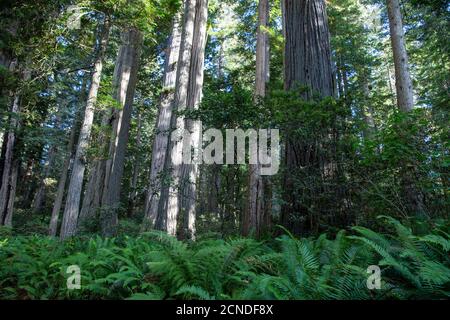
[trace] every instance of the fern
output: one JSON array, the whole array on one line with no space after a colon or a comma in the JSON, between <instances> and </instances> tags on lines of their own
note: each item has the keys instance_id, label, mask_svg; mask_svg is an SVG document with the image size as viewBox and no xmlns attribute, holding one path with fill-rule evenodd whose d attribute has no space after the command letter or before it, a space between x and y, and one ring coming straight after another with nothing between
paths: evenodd
<instances>
[{"instance_id":1,"label":"fern","mask_svg":"<svg viewBox=\"0 0 450 320\"><path fill-rule=\"evenodd\" d=\"M137 237L74 239L62 242L47 237L35 236L8 236L0 241L0 299L7 299L228 299L447 299L450 295L450 267L448 231L443 226L430 228L427 234L416 234L413 227L407 227L392 218L380 217L391 227L389 233L381 233L362 227L353 227L355 234L349 236L343 231L337 233L335 239L329 239L325 233L316 238L297 239L291 235L284 235L273 241L263 242L252 239L240 238L224 240L211 238L196 242L186 243L160 232L152 231ZM369 265L379 265L382 269L382 290L368 290L366 285L367 275L366 270ZM80 266L82 279L82 290L66 290L67 267L74 264Z\"/></svg>"},{"instance_id":2,"label":"fern","mask_svg":"<svg viewBox=\"0 0 450 320\"><path fill-rule=\"evenodd\" d=\"M211 297L208 292L203 289L203 288L195 286L194 286L185 285L178 289L178 291L174 294L176 295L180 295L184 298L192 299L193 298L197 298L201 300L214 300L214 297Z\"/></svg>"}]
</instances>

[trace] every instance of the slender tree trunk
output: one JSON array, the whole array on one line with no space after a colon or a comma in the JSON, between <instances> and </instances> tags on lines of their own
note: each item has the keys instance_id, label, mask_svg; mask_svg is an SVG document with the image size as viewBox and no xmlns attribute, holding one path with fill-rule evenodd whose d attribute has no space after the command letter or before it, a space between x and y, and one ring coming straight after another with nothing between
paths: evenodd
<instances>
[{"instance_id":1,"label":"slender tree trunk","mask_svg":"<svg viewBox=\"0 0 450 320\"><path fill-rule=\"evenodd\" d=\"M408 55L406 49L404 35L402 17L400 7L399 0L387 0L387 6L389 21L392 48L393 52L395 72L397 100L397 105L400 110L404 112L408 112L412 110L414 106L413 89L411 77L409 70L408 59ZM422 217L427 216L423 195L417 184L418 171L415 164L411 164L405 163L402 169L402 185L409 210L416 215Z\"/></svg>"},{"instance_id":2,"label":"slender tree trunk","mask_svg":"<svg viewBox=\"0 0 450 320\"><path fill-rule=\"evenodd\" d=\"M180 195L179 190L182 165L183 139L185 124L184 118L180 116L172 117L171 126L174 130L171 134L165 168L170 170L170 186L163 187L159 207L159 224L164 226L169 235L176 235L177 229L177 223L180 207ZM182 32L179 61L178 59L177 79L175 91L174 110L179 111L183 111L187 108L188 100L188 92L194 29L194 23L196 11L196 4L197 0L185 0L184 22Z\"/></svg>"},{"instance_id":3,"label":"slender tree trunk","mask_svg":"<svg viewBox=\"0 0 450 320\"><path fill-rule=\"evenodd\" d=\"M396 96L396 95L393 89L392 78L390 69L390 65L388 64L387 63L386 67L388 82L389 89L391 100L392 103L395 104Z\"/></svg>"},{"instance_id":4,"label":"slender tree trunk","mask_svg":"<svg viewBox=\"0 0 450 320\"><path fill-rule=\"evenodd\" d=\"M119 55L121 60L120 65L120 71L118 71L117 84L115 98L120 102L122 109L114 111L113 130L109 152L109 158L106 163L105 182L103 190L102 207L102 215L101 219L102 233L105 236L111 236L115 235L118 223L118 211L120 203L120 198L121 182L123 173L126 149L128 142L131 117L137 79L141 40L141 34L137 29L131 28L123 32L122 39L123 43Z\"/></svg>"},{"instance_id":5,"label":"slender tree trunk","mask_svg":"<svg viewBox=\"0 0 450 320\"><path fill-rule=\"evenodd\" d=\"M43 169L42 176L39 181L38 189L33 200L32 209L33 213L37 213L41 211L45 201L46 193L46 180L50 175L52 167L53 167L57 152L57 147L54 145L50 147L47 161Z\"/></svg>"},{"instance_id":6,"label":"slender tree trunk","mask_svg":"<svg viewBox=\"0 0 450 320\"><path fill-rule=\"evenodd\" d=\"M315 93L323 97L334 96L334 85L328 24L324 0L285 0L285 21L286 31L285 54L285 90L291 90L303 85L308 88L304 98L311 99ZM319 159L312 159L313 163L301 163L310 159L301 155L315 146L304 146L305 142L287 138L285 148L285 166L283 206L281 219L283 224L296 233L300 233L302 229L302 223L296 219L292 219L294 214L308 215L307 211L299 201L295 191L295 181L292 174L300 167L306 165L320 166Z\"/></svg>"},{"instance_id":7,"label":"slender tree trunk","mask_svg":"<svg viewBox=\"0 0 450 320\"><path fill-rule=\"evenodd\" d=\"M344 95L345 99L348 99L349 90L350 90L348 78L347 72L345 68L345 66L342 71L342 76L344 87Z\"/></svg>"},{"instance_id":8,"label":"slender tree trunk","mask_svg":"<svg viewBox=\"0 0 450 320\"><path fill-rule=\"evenodd\" d=\"M340 98L344 98L344 90L342 82L342 75L340 67L338 65L337 70L337 81L338 97Z\"/></svg>"},{"instance_id":9,"label":"slender tree trunk","mask_svg":"<svg viewBox=\"0 0 450 320\"><path fill-rule=\"evenodd\" d=\"M137 115L137 126L136 143L136 150L138 150L134 158L133 173L131 181L130 192L128 204L127 214L130 218L134 213L134 209L137 196L138 195L137 186L139 176L141 160L141 156L140 151L142 143L141 133L142 129L142 120L139 112Z\"/></svg>"},{"instance_id":10,"label":"slender tree trunk","mask_svg":"<svg viewBox=\"0 0 450 320\"><path fill-rule=\"evenodd\" d=\"M362 110L363 118L365 123L364 136L367 138L371 138L376 131L376 127L373 116L373 109L370 103L370 96L369 81L368 76L364 75L362 75L362 81L361 86L362 84L363 97L364 95L363 102Z\"/></svg>"},{"instance_id":11,"label":"slender tree trunk","mask_svg":"<svg viewBox=\"0 0 450 320\"><path fill-rule=\"evenodd\" d=\"M32 209L33 213L37 213L41 211L45 203L47 189L46 180L51 174L58 151L58 145L52 141L49 146L46 163L44 165L38 184L38 188L33 199L32 205ZM61 101L58 104L58 108L55 121L51 124L56 128L61 129L60 127L62 119L62 114L67 105L63 105ZM55 74L55 80L57 77Z\"/></svg>"},{"instance_id":12,"label":"slender tree trunk","mask_svg":"<svg viewBox=\"0 0 450 320\"><path fill-rule=\"evenodd\" d=\"M8 139L8 135L6 131L2 136L2 143L0 155L0 187L1 189L2 182L3 172L5 160L7 145Z\"/></svg>"},{"instance_id":13,"label":"slender tree trunk","mask_svg":"<svg viewBox=\"0 0 450 320\"><path fill-rule=\"evenodd\" d=\"M346 62L343 62L342 56L339 56L339 59L338 72L340 75L341 80L342 82L341 87L342 93L342 97L346 99L347 100L349 88L349 85L347 73L347 69L345 63Z\"/></svg>"},{"instance_id":14,"label":"slender tree trunk","mask_svg":"<svg viewBox=\"0 0 450 320\"><path fill-rule=\"evenodd\" d=\"M21 179L21 185L25 186L23 189L25 190L21 192L22 194L22 206L26 208L32 207L31 206L31 205L33 198L33 190L34 190L36 186L35 187L36 184L33 179L34 174L33 174L35 170L34 169L36 165L37 160L33 157L32 159L28 159L26 166L26 168L23 173Z\"/></svg>"},{"instance_id":15,"label":"slender tree trunk","mask_svg":"<svg viewBox=\"0 0 450 320\"><path fill-rule=\"evenodd\" d=\"M57 188L57 192L52 211L49 228L49 236L56 236L57 229L59 216L63 200L65 187L71 160L74 154L74 148L76 133L76 123L74 123L74 127L72 128L67 149L68 154L67 155L63 165Z\"/></svg>"},{"instance_id":16,"label":"slender tree trunk","mask_svg":"<svg viewBox=\"0 0 450 320\"><path fill-rule=\"evenodd\" d=\"M13 165L14 150L16 137L16 131L19 126L19 122L18 118L20 110L20 90L17 90L14 96L11 108L11 113L9 121L10 125L9 129L6 135L7 142L5 148L5 154L3 164L3 168L1 180L0 197L0 225L6 224L6 217L8 213L8 209L10 194L14 185L14 181L12 181Z\"/></svg>"},{"instance_id":17,"label":"slender tree trunk","mask_svg":"<svg viewBox=\"0 0 450 320\"><path fill-rule=\"evenodd\" d=\"M173 22L172 33L166 55L164 80L163 81L163 92L161 97L156 126L156 131L152 151L152 158L148 190L145 202L145 214L143 226L143 231L154 226L158 215L158 211L162 186L161 182L164 168L169 141L170 129L174 99L179 57L180 55L181 33L181 12L179 12Z\"/></svg>"},{"instance_id":18,"label":"slender tree trunk","mask_svg":"<svg viewBox=\"0 0 450 320\"><path fill-rule=\"evenodd\" d=\"M16 115L19 111L20 98L17 92L15 93L10 92L6 89L2 88L0 93L3 95L12 97L11 106L11 112L14 116L8 118L10 125L9 131L4 132L2 138L2 144L0 156L0 225L2 225L6 214L5 210L7 205L6 202L9 191L9 187L4 186L4 183L9 183L9 177L11 168L12 156L12 152L14 147L15 133L14 135L15 126L17 126ZM11 48L0 48L0 64L3 68L8 69L11 73L15 71L17 67L18 61L13 55ZM9 37L13 37L17 36L17 31L19 24L17 20L12 20L10 23L3 26L2 31ZM11 136L14 140L10 143L8 139ZM6 176L3 175L6 169L8 171Z\"/></svg>"},{"instance_id":19,"label":"slender tree trunk","mask_svg":"<svg viewBox=\"0 0 450 320\"><path fill-rule=\"evenodd\" d=\"M75 235L77 226L79 212L80 200L86 162L86 155L94 117L95 105L99 88L103 66L103 62L108 42L110 23L108 18L106 18L99 41L99 46L93 72L91 84L86 105L83 123L81 128L70 181L68 190L68 194L61 227L60 238L63 239Z\"/></svg>"},{"instance_id":20,"label":"slender tree trunk","mask_svg":"<svg viewBox=\"0 0 450 320\"><path fill-rule=\"evenodd\" d=\"M387 6L389 21L391 40L392 47L394 58L396 84L397 100L397 104L399 109L407 112L412 110L414 104L413 95L413 88L408 63L408 57L405 45L403 26L401 13L400 9L399 0L387 0Z\"/></svg>"},{"instance_id":21,"label":"slender tree trunk","mask_svg":"<svg viewBox=\"0 0 450 320\"><path fill-rule=\"evenodd\" d=\"M265 227L266 214L269 214L264 206L265 186L266 179L260 175L260 165L251 165L249 167L249 190L248 209L244 215L243 228L242 232L245 237L248 233L254 232L256 236L260 235ZM269 38L267 33L264 29L268 27L269 21L269 0L259 0L258 15L258 27L256 55L256 71L255 94L255 101L256 103L266 95L266 87L269 80Z\"/></svg>"},{"instance_id":22,"label":"slender tree trunk","mask_svg":"<svg viewBox=\"0 0 450 320\"><path fill-rule=\"evenodd\" d=\"M4 224L5 226L12 227L12 219L14 207L17 183L18 174L20 166L20 162L17 158L13 162L11 173L10 184L9 197L7 206L6 210L6 214Z\"/></svg>"}]
</instances>

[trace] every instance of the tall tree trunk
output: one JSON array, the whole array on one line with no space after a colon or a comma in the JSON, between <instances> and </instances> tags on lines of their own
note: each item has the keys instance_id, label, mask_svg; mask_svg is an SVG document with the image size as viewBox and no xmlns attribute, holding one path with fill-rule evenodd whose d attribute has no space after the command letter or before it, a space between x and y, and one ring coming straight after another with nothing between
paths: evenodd
<instances>
[{"instance_id":1,"label":"tall tree trunk","mask_svg":"<svg viewBox=\"0 0 450 320\"><path fill-rule=\"evenodd\" d=\"M102 110L103 113L101 119L101 130L99 136L91 143L95 143L100 151L96 158L91 162L88 178L87 186L85 187L83 199L78 223L80 227L83 227L85 223L93 219L100 210L104 188L104 184L108 159L107 155L108 151L110 135L109 128L112 121L113 115L112 109L108 108L106 110ZM116 70L120 64L116 63Z\"/></svg>"},{"instance_id":2,"label":"tall tree trunk","mask_svg":"<svg viewBox=\"0 0 450 320\"><path fill-rule=\"evenodd\" d=\"M11 178L13 161L13 155L16 136L16 131L18 127L18 119L17 119L20 109L20 98L19 93L16 93L11 110L10 123L10 127L7 134L7 140L4 163L3 168L1 185L0 192L0 225L5 224L5 219L7 212L9 196L10 190L12 186Z\"/></svg>"},{"instance_id":3,"label":"tall tree trunk","mask_svg":"<svg viewBox=\"0 0 450 320\"><path fill-rule=\"evenodd\" d=\"M399 0L387 0L387 6L389 21L391 40L392 47L394 58L396 84L397 100L397 104L399 109L406 112L412 110L414 102L413 99L413 88L408 63L408 57L405 45L403 26L401 13L400 9Z\"/></svg>"},{"instance_id":4,"label":"tall tree trunk","mask_svg":"<svg viewBox=\"0 0 450 320\"><path fill-rule=\"evenodd\" d=\"M395 72L397 100L397 105L400 110L404 112L408 112L412 110L414 106L413 89L408 62L408 56L405 44L402 17L400 9L400 5L398 0L387 0L387 6L389 21L392 48L393 52ZM423 194L417 184L417 177L418 171L414 163L404 163L402 170L402 186L406 199L409 210L417 216L427 216L426 211Z\"/></svg>"},{"instance_id":5,"label":"tall tree trunk","mask_svg":"<svg viewBox=\"0 0 450 320\"><path fill-rule=\"evenodd\" d=\"M173 21L172 32L166 54L165 69L163 84L163 91L161 95L154 140L152 150L152 158L148 190L145 202L145 215L142 228L144 230L154 226L157 218L161 191L162 187L161 183L169 141L170 129L175 92L178 64L180 54L181 34L181 12L179 12Z\"/></svg>"},{"instance_id":6,"label":"tall tree trunk","mask_svg":"<svg viewBox=\"0 0 450 320\"><path fill-rule=\"evenodd\" d=\"M72 160L74 153L74 148L76 133L76 121L75 121L69 138L69 142L67 148L67 154L65 159L63 165L58 183L56 196L53 207L50 221L49 230L49 236L56 236L59 216L63 200L65 187L71 160Z\"/></svg>"},{"instance_id":7,"label":"tall tree trunk","mask_svg":"<svg viewBox=\"0 0 450 320\"><path fill-rule=\"evenodd\" d=\"M344 96L344 90L342 82L342 75L341 70L338 65L336 72L337 74L337 84L338 96L339 98L343 98Z\"/></svg>"},{"instance_id":8,"label":"tall tree trunk","mask_svg":"<svg viewBox=\"0 0 450 320\"><path fill-rule=\"evenodd\" d=\"M124 159L132 110L132 106L137 78L137 64L141 39L140 32L134 28L125 28L122 32L121 39L122 43L118 51L114 72L113 81L113 91L112 95L121 107L118 109L111 108L103 111L101 123L102 129L110 128L109 133L102 132L95 142L101 147L101 155L92 163L87 186L85 190L80 215L79 224L85 224L83 223L90 220L99 212L102 230L106 232L105 229L107 225L115 225L116 218L114 218L116 210L112 207L119 198L117 194L117 200L109 197L108 192L111 169L115 168L114 174L119 174L121 179L123 169L120 169L121 164L115 160L117 156ZM113 193L115 193L115 188L120 188L120 182L111 186ZM107 203L112 200L115 203ZM117 150L120 150L118 155Z\"/></svg>"},{"instance_id":9,"label":"tall tree trunk","mask_svg":"<svg viewBox=\"0 0 450 320\"><path fill-rule=\"evenodd\" d=\"M8 201L4 223L5 226L12 227L12 219L14 207L15 198L16 192L17 182L20 165L20 161L16 158L13 162L11 173L10 182L10 187Z\"/></svg>"},{"instance_id":10,"label":"tall tree trunk","mask_svg":"<svg viewBox=\"0 0 450 320\"><path fill-rule=\"evenodd\" d=\"M172 132L165 164L165 169L170 170L170 186L164 186L162 192L158 212L160 216L158 217L159 223L170 235L176 235L177 229L177 222L180 206L179 188L181 175L182 164L183 136L185 128L185 122L183 117L179 116L172 116L171 127L176 130ZM178 62L177 77L175 92L174 106L173 109L177 111L183 111L187 108L188 98L188 89L190 77L191 59L194 29L194 23L196 11L196 4L197 0L186 0L180 50L180 54Z\"/></svg>"},{"instance_id":11,"label":"tall tree trunk","mask_svg":"<svg viewBox=\"0 0 450 320\"><path fill-rule=\"evenodd\" d=\"M265 214L269 214L264 206L265 186L266 179L260 175L260 164L255 165L251 164L249 167L249 187L248 210L245 211L242 231L244 236L248 235L249 233L254 232L256 236L260 235L265 227ZM269 39L266 29L269 23L269 0L259 0L258 13L258 26L257 37L256 62L255 102L256 103L266 95L266 86L269 80L269 49Z\"/></svg>"},{"instance_id":12,"label":"tall tree trunk","mask_svg":"<svg viewBox=\"0 0 450 320\"><path fill-rule=\"evenodd\" d=\"M308 92L305 98L311 98L313 93L317 93L323 96L334 96L333 74L332 70L329 31L325 4L325 0L285 0L286 32L285 57L285 87L287 90L294 89L297 85L308 86Z\"/></svg>"},{"instance_id":13,"label":"tall tree trunk","mask_svg":"<svg viewBox=\"0 0 450 320\"><path fill-rule=\"evenodd\" d=\"M72 236L76 233L82 187L86 162L86 155L94 117L95 105L99 88L103 66L103 61L108 43L110 24L109 18L106 18L100 37L98 51L96 54L96 59L92 76L91 85L89 92L84 115L83 123L81 128L70 181L60 234L60 238L63 239Z\"/></svg>"},{"instance_id":14,"label":"tall tree trunk","mask_svg":"<svg viewBox=\"0 0 450 320\"><path fill-rule=\"evenodd\" d=\"M10 198L15 196L15 189L17 176L17 172L13 164L16 138L16 132L20 126L19 118L21 99L21 90L20 88L14 93L9 120L9 128L6 137L6 141L3 164L0 192L0 225L8 223L12 218L12 211L9 210L9 205L15 202L13 198L11 203ZM21 75L22 79L26 81L30 79L31 75L30 70L24 70ZM17 60L16 60L10 64L10 71L15 71L17 64ZM16 177L12 176L15 172Z\"/></svg>"},{"instance_id":15,"label":"tall tree trunk","mask_svg":"<svg viewBox=\"0 0 450 320\"><path fill-rule=\"evenodd\" d=\"M2 133L2 142L0 154L0 187L1 189L2 181L3 171L5 159L6 152L7 146L7 140L8 136L6 131L5 133Z\"/></svg>"},{"instance_id":16,"label":"tall tree trunk","mask_svg":"<svg viewBox=\"0 0 450 320\"><path fill-rule=\"evenodd\" d=\"M114 111L113 120L111 141L109 151L109 157L106 163L106 168L102 202L102 213L101 220L102 234L105 236L111 236L115 235L118 223L118 211L120 203L120 198L121 182L123 173L126 149L128 142L131 117L137 79L141 40L141 34L136 28L129 28L123 32L122 37L123 42L119 52L120 62L119 61L120 69L117 73L117 81L115 98L120 104L122 108Z\"/></svg>"},{"instance_id":17,"label":"tall tree trunk","mask_svg":"<svg viewBox=\"0 0 450 320\"><path fill-rule=\"evenodd\" d=\"M208 0L197 0L195 22L191 60L191 65L187 105L187 109L198 109L200 103L202 98L202 94L204 75L204 61L207 38ZM184 215L184 237L195 239L195 235L196 231L195 226L197 194L197 183L199 171L198 164L194 158L191 164L183 163L182 167L181 188L180 192L182 197L181 205L181 209ZM184 145L183 150L191 147L198 152L201 147L201 134L202 130L200 121L191 119L185 119L185 127L188 132L192 134L192 141L183 140Z\"/></svg>"},{"instance_id":18,"label":"tall tree trunk","mask_svg":"<svg viewBox=\"0 0 450 320\"><path fill-rule=\"evenodd\" d=\"M371 138L376 131L376 127L375 122L373 116L373 109L371 105L370 96L369 81L369 77L365 74L361 74L361 83L363 94L363 101L362 110L361 110L365 124L364 135L365 138ZM364 72L367 73L368 71Z\"/></svg>"},{"instance_id":19,"label":"tall tree trunk","mask_svg":"<svg viewBox=\"0 0 450 320\"><path fill-rule=\"evenodd\" d=\"M66 151L67 153L63 165L58 183L56 196L52 210L52 213L49 226L49 236L56 236L60 211L62 206L64 195L66 183L69 171L70 165L75 153L75 148L74 148L77 135L80 129L81 121L81 116L85 108L80 108L76 113L71 130ZM84 77L82 83L81 88L81 92L79 96L79 101L85 101L86 97L86 77Z\"/></svg>"},{"instance_id":20,"label":"tall tree trunk","mask_svg":"<svg viewBox=\"0 0 450 320\"><path fill-rule=\"evenodd\" d=\"M304 94L305 99L311 99L315 93L323 97L334 96L334 85L328 24L324 0L285 0L285 22L286 30L285 53L285 90L295 89L299 86L306 86L308 91ZM283 224L293 231L299 233L302 228L302 223L298 220L293 218L293 214L308 214L303 205L299 203L295 188L295 180L292 175L300 167L306 165L318 165L317 163L311 164L302 163L304 157L301 156L305 149L304 142L288 138L286 142L285 153L284 200L281 219Z\"/></svg>"}]
</instances>

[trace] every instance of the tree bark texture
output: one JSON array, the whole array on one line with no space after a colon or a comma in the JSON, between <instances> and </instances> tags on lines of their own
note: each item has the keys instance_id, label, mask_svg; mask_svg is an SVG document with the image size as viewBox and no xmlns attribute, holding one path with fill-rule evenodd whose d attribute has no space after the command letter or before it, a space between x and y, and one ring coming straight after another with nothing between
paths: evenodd
<instances>
[{"instance_id":1,"label":"tree bark texture","mask_svg":"<svg viewBox=\"0 0 450 320\"><path fill-rule=\"evenodd\" d=\"M112 236L116 234L118 222L118 213L120 202L121 181L123 174L126 151L129 135L130 124L137 79L140 50L142 37L140 31L134 28L129 28L122 33L122 45L119 52L117 73L116 74L115 98L120 104L122 108L114 111L112 129L112 133L109 150L109 156L106 164L106 168L102 199L102 213L101 220L102 234L105 236Z\"/></svg>"},{"instance_id":2,"label":"tree bark texture","mask_svg":"<svg viewBox=\"0 0 450 320\"><path fill-rule=\"evenodd\" d=\"M320 97L334 96L334 77L332 69L330 42L325 0L285 0L284 6L285 10L285 20L284 24L286 29L285 50L285 90L292 90L303 86L307 90L303 96L306 100L313 99L316 95ZM297 217L308 215L308 209L302 204L297 199L301 196L297 194L294 174L302 167L319 166L319 159L311 158L310 154L316 153L307 151L317 147L308 142L288 138L286 142L284 159L285 163L283 207L281 220L284 225L292 231L298 233L302 232L303 222Z\"/></svg>"},{"instance_id":3,"label":"tree bark texture","mask_svg":"<svg viewBox=\"0 0 450 320\"><path fill-rule=\"evenodd\" d=\"M181 21L182 15L180 11L173 20L172 32L166 53L165 68L163 83L163 91L160 98L160 103L159 107L154 140L152 150L152 159L150 172L149 185L145 202L145 214L143 226L144 230L154 226L157 218L161 192L164 166L169 142L170 130L176 82L178 63L180 53L181 35Z\"/></svg>"},{"instance_id":4,"label":"tree bark texture","mask_svg":"<svg viewBox=\"0 0 450 320\"><path fill-rule=\"evenodd\" d=\"M183 116L172 116L171 127L175 131L172 131L167 152L165 164L165 170L170 170L170 186L163 186L158 213L159 215L157 223L171 235L176 235L177 229L177 222L180 206L179 187L181 174L182 164L183 136L185 128L185 122ZM178 64L173 111L186 111L188 100L188 93L194 30L194 25L196 10L196 4L197 0L185 0L184 20L181 39L180 54Z\"/></svg>"},{"instance_id":5,"label":"tree bark texture","mask_svg":"<svg viewBox=\"0 0 450 320\"><path fill-rule=\"evenodd\" d=\"M394 59L396 85L397 103L399 109L406 112L412 110L414 104L413 95L413 88L408 63L408 56L405 44L402 18L400 8L399 0L387 0L387 6L392 47Z\"/></svg>"},{"instance_id":6,"label":"tree bark texture","mask_svg":"<svg viewBox=\"0 0 450 320\"><path fill-rule=\"evenodd\" d=\"M260 173L260 164L252 165L249 165L249 195L247 207L244 216L242 228L243 235L246 236L253 232L257 237L262 233L265 226L265 214L269 214L264 206L264 201L265 193L264 188L266 180ZM266 87L269 80L269 62L270 56L269 38L265 29L269 26L269 11L270 9L268 0L259 0L258 13L258 26L257 37L256 60L255 102L256 103L266 95Z\"/></svg>"},{"instance_id":7,"label":"tree bark texture","mask_svg":"<svg viewBox=\"0 0 450 320\"><path fill-rule=\"evenodd\" d=\"M81 194L86 162L86 153L91 133L93 123L95 108L101 77L103 66L103 61L108 43L110 24L108 17L105 21L99 41L99 46L96 55L96 59L94 65L94 69L86 105L83 122L81 128L79 137L71 175L61 229L60 238L64 239L75 235L78 221L80 201Z\"/></svg>"}]
</instances>

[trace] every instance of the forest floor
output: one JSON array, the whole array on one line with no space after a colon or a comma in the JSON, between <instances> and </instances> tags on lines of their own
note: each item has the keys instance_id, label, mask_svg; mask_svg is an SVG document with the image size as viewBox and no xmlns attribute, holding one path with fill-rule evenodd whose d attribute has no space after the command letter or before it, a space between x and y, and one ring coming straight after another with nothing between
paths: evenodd
<instances>
[{"instance_id":1,"label":"forest floor","mask_svg":"<svg viewBox=\"0 0 450 320\"><path fill-rule=\"evenodd\" d=\"M448 223L437 222L407 226L389 217L383 217L388 226L387 232L378 232L362 227L355 227L351 230L338 232L332 239L325 234L310 238L296 238L288 233L272 240L232 237L221 239L220 235L200 236L196 242L180 241L163 233L154 231L135 236L120 235L116 238L107 239L92 235L84 235L61 242L57 239L31 232L26 235L17 235L12 229L0 228L0 299L222 299L447 299L450 295L450 243Z\"/></svg>"}]
</instances>

